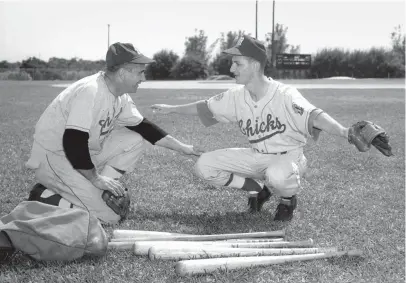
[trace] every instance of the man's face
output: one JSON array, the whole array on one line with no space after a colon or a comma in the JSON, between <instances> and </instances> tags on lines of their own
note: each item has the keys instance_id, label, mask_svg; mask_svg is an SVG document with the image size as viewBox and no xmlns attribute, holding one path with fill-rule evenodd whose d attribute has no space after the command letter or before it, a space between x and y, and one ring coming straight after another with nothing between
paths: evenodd
<instances>
[{"instance_id":1,"label":"man's face","mask_svg":"<svg viewBox=\"0 0 406 283\"><path fill-rule=\"evenodd\" d=\"M232 65L230 69L230 72L234 74L236 79L236 83L245 85L249 83L253 77L254 75L253 62L246 57L244 56L233 56L232 59Z\"/></svg>"},{"instance_id":2,"label":"man's face","mask_svg":"<svg viewBox=\"0 0 406 283\"><path fill-rule=\"evenodd\" d=\"M146 65L142 64L128 63L123 66L122 75L121 73L122 84L125 91L126 92L130 93L134 93L137 91L138 87L141 82L146 81L145 74Z\"/></svg>"}]
</instances>

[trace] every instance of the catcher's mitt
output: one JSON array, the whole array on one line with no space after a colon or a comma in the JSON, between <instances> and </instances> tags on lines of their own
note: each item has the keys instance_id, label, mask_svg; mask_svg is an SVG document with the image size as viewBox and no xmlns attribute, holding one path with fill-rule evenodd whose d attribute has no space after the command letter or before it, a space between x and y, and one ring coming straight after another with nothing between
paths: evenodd
<instances>
[{"instance_id":1,"label":"catcher's mitt","mask_svg":"<svg viewBox=\"0 0 406 283\"><path fill-rule=\"evenodd\" d=\"M116 196L112 193L109 191L105 190L102 195L103 200L104 200L109 207L118 215L120 215L121 219L122 220L123 220L127 217L130 207L130 196L127 189L125 189L126 191L124 196L120 196L120 197Z\"/></svg>"},{"instance_id":2,"label":"catcher's mitt","mask_svg":"<svg viewBox=\"0 0 406 283\"><path fill-rule=\"evenodd\" d=\"M369 151L371 144L382 153L386 156L392 156L392 149L389 143L389 137L385 130L379 126L369 121L361 121L356 123L349 128L348 136L348 140L350 144L354 144L359 151L364 152Z\"/></svg>"}]
</instances>

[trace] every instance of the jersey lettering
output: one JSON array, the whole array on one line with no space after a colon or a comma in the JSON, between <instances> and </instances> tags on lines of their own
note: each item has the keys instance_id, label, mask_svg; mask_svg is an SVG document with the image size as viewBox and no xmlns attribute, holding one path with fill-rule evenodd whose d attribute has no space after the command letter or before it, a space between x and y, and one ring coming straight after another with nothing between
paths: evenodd
<instances>
[{"instance_id":1,"label":"jersey lettering","mask_svg":"<svg viewBox=\"0 0 406 283\"><path fill-rule=\"evenodd\" d=\"M252 120L248 119L244 125L243 119L239 120L238 124L240 129L242 133L248 137L252 137L264 133L272 133L267 135L259 140L251 140L250 143L255 142L261 141L269 138L277 134L283 133L286 129L286 125L281 123L277 117L273 118L272 114L268 114L267 117L266 122L262 121L259 124L257 119L254 126Z\"/></svg>"},{"instance_id":2,"label":"jersey lettering","mask_svg":"<svg viewBox=\"0 0 406 283\"><path fill-rule=\"evenodd\" d=\"M110 118L109 113L108 111L106 119L100 120L99 119L99 124L101 127L100 132L100 136L106 135L110 133L113 129L114 124L112 122L119 116L123 109L122 106L117 114L115 114L116 109L114 107L113 112L113 114L111 118Z\"/></svg>"}]
</instances>

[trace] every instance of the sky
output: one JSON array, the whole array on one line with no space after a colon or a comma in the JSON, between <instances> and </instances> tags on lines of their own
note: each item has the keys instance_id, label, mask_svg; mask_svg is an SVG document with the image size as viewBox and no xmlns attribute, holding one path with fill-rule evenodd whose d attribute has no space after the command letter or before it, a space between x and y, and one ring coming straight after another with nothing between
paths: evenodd
<instances>
[{"instance_id":1,"label":"sky","mask_svg":"<svg viewBox=\"0 0 406 283\"><path fill-rule=\"evenodd\" d=\"M255 36L255 14L256 0L186 0L182 1L174 0L120 0L50 1L22 0L18 1L0 0L0 61L5 60L12 62L21 61L33 56L46 61L51 57L70 59L75 57L88 60L105 59L108 43L121 42L130 42L145 55L151 57L157 52L163 49L172 50L180 56L184 55L184 44L186 37L195 35L195 30L203 29L208 37L208 46L224 32L241 30ZM366 49L373 47L390 47L390 34L399 23L405 31L405 0L378 0L374 1L358 0L315 0L311 1L299 0L275 0L275 22L288 27L287 35L288 43L301 46L301 54L314 54L319 50L326 47L339 47L347 50ZM272 0L258 0L258 39L265 41L265 34L272 31ZM108 37L108 23L110 32Z\"/></svg>"}]
</instances>

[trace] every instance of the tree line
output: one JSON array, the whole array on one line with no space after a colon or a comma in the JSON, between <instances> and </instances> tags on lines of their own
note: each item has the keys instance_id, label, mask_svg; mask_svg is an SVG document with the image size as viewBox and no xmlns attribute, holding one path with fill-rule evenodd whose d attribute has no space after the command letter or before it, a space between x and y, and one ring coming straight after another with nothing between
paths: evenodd
<instances>
[{"instance_id":1,"label":"tree line","mask_svg":"<svg viewBox=\"0 0 406 283\"><path fill-rule=\"evenodd\" d=\"M265 69L265 75L275 78L321 78L335 76L345 76L357 78L397 78L405 76L405 35L401 30L401 26L397 26L390 35L391 48L372 47L368 50L346 50L339 48L325 48L312 55L311 67L307 70L279 70L271 65L271 56L282 53L300 54L300 45L293 45L288 43L287 36L288 28L281 24L275 24L274 47L272 47L272 33L266 33L265 45L267 49L268 59ZM180 56L171 50L163 49L152 55L155 62L147 66L146 77L150 80L185 80L206 79L211 76L222 75L226 77L233 77L230 72L231 62L231 57L221 53L221 51L233 47L236 41L243 35L245 31L230 31L222 34L213 43L208 46L208 38L203 30L195 30L195 34L186 38L184 55ZM0 80L77 80L103 69L105 65L105 60L92 61L73 58L69 60L55 57L51 58L46 62L35 57L31 57L21 62L11 63L4 61L0 61Z\"/></svg>"}]
</instances>

